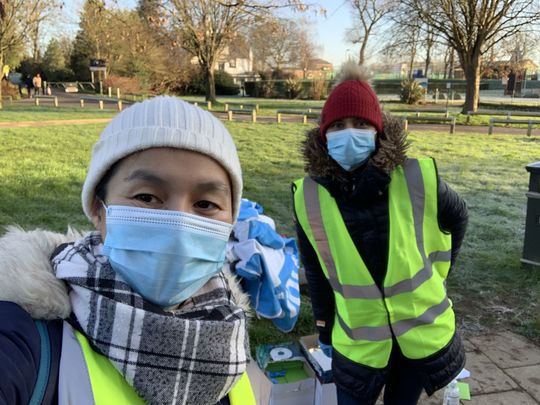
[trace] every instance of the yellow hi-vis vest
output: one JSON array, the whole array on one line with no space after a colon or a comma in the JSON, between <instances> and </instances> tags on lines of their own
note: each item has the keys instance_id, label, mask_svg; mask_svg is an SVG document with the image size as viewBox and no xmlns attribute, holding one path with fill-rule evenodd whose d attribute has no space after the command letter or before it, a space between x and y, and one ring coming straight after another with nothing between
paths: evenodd
<instances>
[{"instance_id":1,"label":"yellow hi-vis vest","mask_svg":"<svg viewBox=\"0 0 540 405\"><path fill-rule=\"evenodd\" d=\"M404 164L399 166L392 172L389 190L389 218L390 222L388 264L382 291L375 283L348 232L335 200L326 189L308 177L295 181L294 203L298 221L318 256L319 262L334 291L336 307L335 321L332 332L332 346L340 353L355 362L375 368L384 368L388 363L392 347L392 337L395 337L403 354L409 359L423 359L437 352L448 344L455 332L455 320L451 303L447 297L444 283L450 267L451 249L451 235L441 231L438 224L437 209L437 172L433 159L407 159Z\"/></svg>"},{"instance_id":2,"label":"yellow hi-vis vest","mask_svg":"<svg viewBox=\"0 0 540 405\"><path fill-rule=\"evenodd\" d=\"M110 404L119 405L144 405L144 401L127 382L106 357L94 351L85 336L74 329L75 336L82 350L88 373L92 392L85 394L93 397L95 405L106 405ZM228 394L231 405L257 405L247 373L244 373L240 379Z\"/></svg>"}]
</instances>

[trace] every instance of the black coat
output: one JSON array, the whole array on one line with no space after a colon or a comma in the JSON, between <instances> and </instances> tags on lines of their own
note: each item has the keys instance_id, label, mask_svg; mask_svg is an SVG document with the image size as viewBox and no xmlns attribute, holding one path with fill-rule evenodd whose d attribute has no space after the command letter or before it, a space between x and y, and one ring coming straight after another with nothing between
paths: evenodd
<instances>
[{"instance_id":1,"label":"black coat","mask_svg":"<svg viewBox=\"0 0 540 405\"><path fill-rule=\"evenodd\" d=\"M389 241L388 187L390 182L389 173L405 159L405 148L404 135L396 131L400 128L386 122L385 127L397 132L386 134L387 139L381 141L376 155L363 167L350 174L343 173L337 166L321 154L326 152L317 139L318 131L309 132L304 148L307 171L315 181L326 188L335 199L348 231L356 247L377 285L382 286L387 268ZM302 264L305 268L314 314L322 343L331 344L331 335L335 314L334 292L322 270L315 252L301 227L297 222L297 232ZM400 359L413 368L422 376L422 384L429 394L447 385L464 366L465 356L461 341L457 333L445 348L426 359L418 360ZM333 369L335 382L341 388L369 399L379 391L388 373L388 368L379 370L355 363L334 350L333 357ZM452 244L451 264L455 262L464 236L468 219L465 201L443 181L438 179L438 217L440 229L451 234ZM395 344L393 359L399 349ZM388 154L391 145L397 148Z\"/></svg>"}]
</instances>

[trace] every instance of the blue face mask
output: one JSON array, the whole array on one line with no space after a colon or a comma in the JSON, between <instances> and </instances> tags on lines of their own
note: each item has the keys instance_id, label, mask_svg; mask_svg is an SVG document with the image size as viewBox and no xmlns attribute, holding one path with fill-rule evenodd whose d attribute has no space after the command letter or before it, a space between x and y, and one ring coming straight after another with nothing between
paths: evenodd
<instances>
[{"instance_id":1,"label":"blue face mask","mask_svg":"<svg viewBox=\"0 0 540 405\"><path fill-rule=\"evenodd\" d=\"M220 271L224 260L227 242L233 226L224 222L176 211L149 209L125 206L108 206L106 210L106 222L107 232L102 253L107 256L112 267L134 290L147 300L162 307L167 307L183 302L198 290L214 275Z\"/></svg>"},{"instance_id":2,"label":"blue face mask","mask_svg":"<svg viewBox=\"0 0 540 405\"><path fill-rule=\"evenodd\" d=\"M344 169L348 171L354 170L367 160L376 148L375 141L376 130L366 129L347 128L343 130L327 133L327 144L329 155Z\"/></svg>"}]
</instances>

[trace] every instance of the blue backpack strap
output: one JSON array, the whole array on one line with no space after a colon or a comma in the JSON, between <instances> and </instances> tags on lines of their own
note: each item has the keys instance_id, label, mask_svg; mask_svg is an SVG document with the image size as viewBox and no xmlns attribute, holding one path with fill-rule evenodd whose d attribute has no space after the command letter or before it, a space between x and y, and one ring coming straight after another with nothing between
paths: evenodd
<instances>
[{"instance_id":1,"label":"blue backpack strap","mask_svg":"<svg viewBox=\"0 0 540 405\"><path fill-rule=\"evenodd\" d=\"M40 337L40 360L37 379L32 396L29 402L29 405L41 405L43 401L48 386L51 362L51 350L49 332L46 323L39 320L34 321Z\"/></svg>"}]
</instances>

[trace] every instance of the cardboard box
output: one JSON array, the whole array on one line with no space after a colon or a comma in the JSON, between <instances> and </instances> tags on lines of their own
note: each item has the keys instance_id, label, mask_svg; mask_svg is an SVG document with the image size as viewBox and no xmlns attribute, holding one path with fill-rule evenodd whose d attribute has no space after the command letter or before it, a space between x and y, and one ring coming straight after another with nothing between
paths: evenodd
<instances>
[{"instance_id":1,"label":"cardboard box","mask_svg":"<svg viewBox=\"0 0 540 405\"><path fill-rule=\"evenodd\" d=\"M318 335L312 335L308 336L300 337L300 346L307 360L314 370L316 378L314 405L337 405L337 398L336 387L334 383L331 368L331 361L328 363L324 357L322 365L320 360L319 362L318 341Z\"/></svg>"},{"instance_id":2,"label":"cardboard box","mask_svg":"<svg viewBox=\"0 0 540 405\"><path fill-rule=\"evenodd\" d=\"M257 362L252 361L248 367L248 373L255 396L258 405L313 405L315 394L315 373L305 358L296 356L290 360L274 361L268 358L264 359L267 368L275 369L278 368L280 363L300 362L303 373L308 377L289 383L276 383L279 378L271 380L259 366Z\"/></svg>"}]
</instances>

